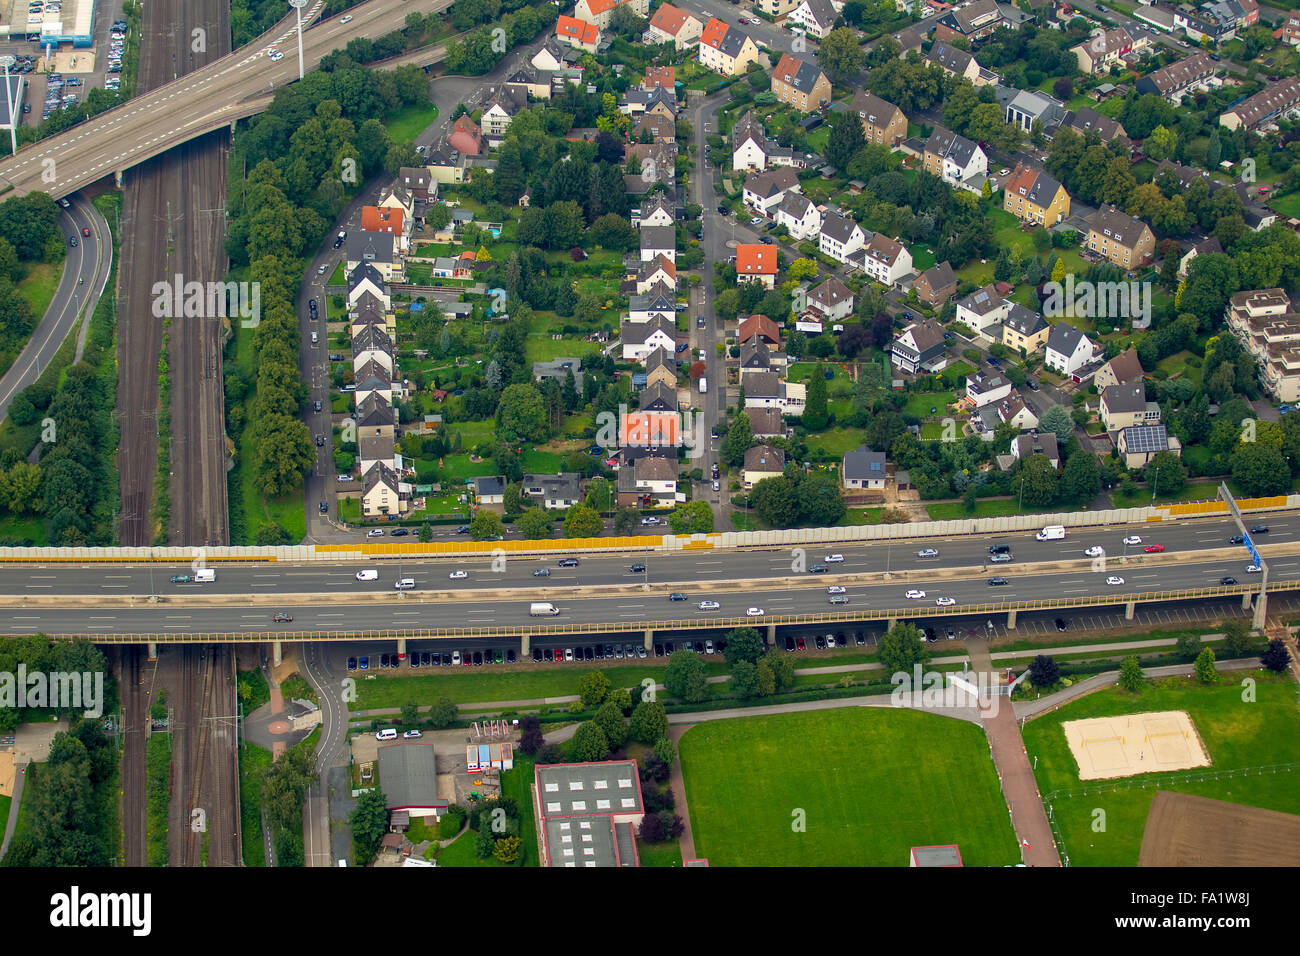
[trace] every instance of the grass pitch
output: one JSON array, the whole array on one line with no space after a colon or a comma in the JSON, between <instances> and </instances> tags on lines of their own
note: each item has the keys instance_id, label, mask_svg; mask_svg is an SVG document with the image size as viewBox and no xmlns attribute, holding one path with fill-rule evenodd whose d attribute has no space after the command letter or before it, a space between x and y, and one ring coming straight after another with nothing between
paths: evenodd
<instances>
[{"instance_id":1,"label":"grass pitch","mask_svg":"<svg viewBox=\"0 0 1300 956\"><path fill-rule=\"evenodd\" d=\"M965 865L994 866L1020 862L1015 837L982 729L968 722L907 710L851 707L847 708L705 722L689 730L681 740L680 752L697 854L716 866L908 866L910 847L957 843ZM794 824L801 809L806 817L806 832L795 832Z\"/></svg>"}]
</instances>

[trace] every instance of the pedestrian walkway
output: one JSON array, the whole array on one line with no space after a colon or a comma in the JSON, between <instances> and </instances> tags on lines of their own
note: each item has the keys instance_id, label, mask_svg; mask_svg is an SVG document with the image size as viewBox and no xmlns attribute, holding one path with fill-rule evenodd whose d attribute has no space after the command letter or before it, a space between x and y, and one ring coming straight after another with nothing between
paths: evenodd
<instances>
[{"instance_id":1,"label":"pedestrian walkway","mask_svg":"<svg viewBox=\"0 0 1300 956\"><path fill-rule=\"evenodd\" d=\"M25 761L17 765L9 812L4 831L3 840L0 844L0 860L2 860L8 848L16 828L26 775L25 771L28 765Z\"/></svg>"},{"instance_id":2,"label":"pedestrian walkway","mask_svg":"<svg viewBox=\"0 0 1300 956\"><path fill-rule=\"evenodd\" d=\"M1011 706L1002 706L1004 700L987 698L981 689L981 717L1024 862L1031 866L1060 866L1060 860L1024 746L1015 712ZM994 669L988 650L984 645L973 643L968 649L974 670L977 674L990 674Z\"/></svg>"}]
</instances>

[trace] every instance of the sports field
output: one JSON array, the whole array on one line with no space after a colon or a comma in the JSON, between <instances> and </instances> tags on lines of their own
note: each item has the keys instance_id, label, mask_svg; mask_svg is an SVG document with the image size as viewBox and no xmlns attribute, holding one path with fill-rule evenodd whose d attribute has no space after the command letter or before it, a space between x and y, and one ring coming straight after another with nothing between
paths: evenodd
<instances>
[{"instance_id":1,"label":"sports field","mask_svg":"<svg viewBox=\"0 0 1300 956\"><path fill-rule=\"evenodd\" d=\"M697 854L716 866L907 866L912 846L958 844L965 865L998 866L1020 862L1020 856L984 734L978 725L950 718L902 709L847 707L838 709L712 721L693 726L683 737L679 748ZM804 832L795 832L798 820L804 820Z\"/></svg>"},{"instance_id":2,"label":"sports field","mask_svg":"<svg viewBox=\"0 0 1300 956\"><path fill-rule=\"evenodd\" d=\"M1261 670L1223 675L1221 684L1204 688L1191 679L1168 679L1133 694L1114 687L1083 697L1025 725L1023 735L1031 762L1037 757L1036 777L1046 806L1053 791L1060 795L1050 800L1059 836L1071 866L1136 866L1146 819L1155 791L1162 789L1294 814L1300 813L1300 715L1295 684L1288 675L1277 676ZM1210 759L1209 767L1084 784L1078 778L1076 760L1068 747L1061 724L1067 721L1161 711L1185 711L1194 723ZM1299 769L1289 772L1257 769L1295 763ZM1254 681L1253 702L1242 683L1247 677ZM1227 774L1251 768L1252 772Z\"/></svg>"}]
</instances>

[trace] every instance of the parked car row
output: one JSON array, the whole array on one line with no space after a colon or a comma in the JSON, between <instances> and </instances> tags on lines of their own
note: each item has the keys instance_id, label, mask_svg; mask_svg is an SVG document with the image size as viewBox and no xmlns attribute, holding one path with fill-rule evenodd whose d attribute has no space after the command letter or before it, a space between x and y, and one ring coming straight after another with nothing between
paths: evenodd
<instances>
[{"instance_id":1,"label":"parked car row","mask_svg":"<svg viewBox=\"0 0 1300 956\"><path fill-rule=\"evenodd\" d=\"M822 635L816 635L811 638L817 650L832 649L843 647L848 647L852 645L863 646L867 644L867 634L860 629L851 633L846 631L839 631ZM794 652L806 650L809 639L803 636L787 635L784 639L784 649L788 652Z\"/></svg>"}]
</instances>

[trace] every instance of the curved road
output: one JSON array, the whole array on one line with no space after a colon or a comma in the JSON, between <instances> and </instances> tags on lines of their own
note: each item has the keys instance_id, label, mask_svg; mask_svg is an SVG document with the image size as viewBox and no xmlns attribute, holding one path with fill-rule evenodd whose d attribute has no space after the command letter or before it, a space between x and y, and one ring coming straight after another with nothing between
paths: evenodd
<instances>
[{"instance_id":1,"label":"curved road","mask_svg":"<svg viewBox=\"0 0 1300 956\"><path fill-rule=\"evenodd\" d=\"M112 235L108 224L90 202L79 194L69 198L69 207L60 209L59 221L65 235L78 237L78 247L68 249L63 274L54 296L26 346L8 371L0 380L0 421L4 418L13 399L24 389L35 382L43 370L47 368L82 314L91 316L107 283L112 263L113 250ZM90 237L82 236L82 229L90 229Z\"/></svg>"}]
</instances>

